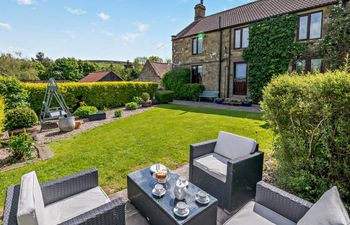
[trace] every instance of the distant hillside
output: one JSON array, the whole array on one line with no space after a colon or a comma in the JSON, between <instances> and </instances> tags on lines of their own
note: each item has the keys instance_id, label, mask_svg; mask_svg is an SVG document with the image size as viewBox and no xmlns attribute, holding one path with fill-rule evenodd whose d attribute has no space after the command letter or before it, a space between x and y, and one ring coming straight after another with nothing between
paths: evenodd
<instances>
[{"instance_id":1,"label":"distant hillside","mask_svg":"<svg viewBox=\"0 0 350 225\"><path fill-rule=\"evenodd\" d=\"M126 65L127 63L126 61L122 61L108 60L86 60L84 61L100 64L113 64Z\"/></svg>"}]
</instances>

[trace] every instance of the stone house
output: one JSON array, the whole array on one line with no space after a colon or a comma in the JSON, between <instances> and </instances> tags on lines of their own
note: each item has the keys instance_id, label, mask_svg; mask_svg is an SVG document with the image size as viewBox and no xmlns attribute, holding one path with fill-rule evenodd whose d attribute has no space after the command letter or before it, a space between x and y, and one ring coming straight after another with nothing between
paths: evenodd
<instances>
[{"instance_id":1,"label":"stone house","mask_svg":"<svg viewBox=\"0 0 350 225\"><path fill-rule=\"evenodd\" d=\"M100 82L117 81L123 81L123 79L119 76L113 72L111 71L106 71L102 72L94 72L89 74L80 80L79 82Z\"/></svg>"},{"instance_id":2,"label":"stone house","mask_svg":"<svg viewBox=\"0 0 350 225\"><path fill-rule=\"evenodd\" d=\"M147 60L137 80L137 81L144 82L153 82L160 83L161 80L164 75L165 74L172 69L172 64L168 63L162 63L152 62L148 60Z\"/></svg>"},{"instance_id":3,"label":"stone house","mask_svg":"<svg viewBox=\"0 0 350 225\"><path fill-rule=\"evenodd\" d=\"M206 90L219 91L220 97L240 99L244 98L249 92L249 88L247 84L247 64L242 57L243 50L249 46L249 24L272 17L288 14L297 14L299 18L295 35L295 41L305 42L321 39L324 35L326 28L327 20L332 5L337 3L339 0L260 0L208 16L205 15L206 9L202 0L195 7L195 14L194 21L176 35L172 36L172 58L174 67L185 67L191 69L191 79L193 83L201 83L205 86ZM316 56L311 56L294 64L290 64L290 70L295 69L307 71L324 69L322 64L322 60Z\"/></svg>"}]
</instances>

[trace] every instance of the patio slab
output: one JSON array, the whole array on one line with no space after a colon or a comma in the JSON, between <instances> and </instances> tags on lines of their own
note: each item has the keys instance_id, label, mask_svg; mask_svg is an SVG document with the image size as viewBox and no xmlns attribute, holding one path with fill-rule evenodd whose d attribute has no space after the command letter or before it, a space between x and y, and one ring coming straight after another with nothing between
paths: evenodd
<instances>
[{"instance_id":1,"label":"patio slab","mask_svg":"<svg viewBox=\"0 0 350 225\"><path fill-rule=\"evenodd\" d=\"M126 224L129 225L150 225L148 222L140 213L130 202L127 197L127 189L125 189L121 191L111 195L110 196L111 199L122 198L123 200L127 202L126 205ZM217 225L223 225L225 221L227 221L230 216L230 215L220 208L218 208L217 219ZM175 173L188 178L189 172L189 165L187 164L182 166L175 170L174 171Z\"/></svg>"},{"instance_id":2,"label":"patio slab","mask_svg":"<svg viewBox=\"0 0 350 225\"><path fill-rule=\"evenodd\" d=\"M188 101L178 100L174 100L173 103L174 104L186 105L191 106L205 107L210 108L221 109L225 109L238 111L253 112L261 112L261 109L259 105L254 105L250 107L238 106L225 105L208 102L204 102Z\"/></svg>"}]
</instances>

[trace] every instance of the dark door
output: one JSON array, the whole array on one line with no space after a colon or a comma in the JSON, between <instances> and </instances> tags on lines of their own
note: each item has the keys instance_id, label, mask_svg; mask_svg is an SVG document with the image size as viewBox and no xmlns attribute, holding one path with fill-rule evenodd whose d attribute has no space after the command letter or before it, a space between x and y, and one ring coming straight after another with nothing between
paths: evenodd
<instances>
[{"instance_id":1,"label":"dark door","mask_svg":"<svg viewBox=\"0 0 350 225\"><path fill-rule=\"evenodd\" d=\"M246 95L247 93L247 64L245 63L235 63L235 71L233 85L233 94L236 95Z\"/></svg>"}]
</instances>

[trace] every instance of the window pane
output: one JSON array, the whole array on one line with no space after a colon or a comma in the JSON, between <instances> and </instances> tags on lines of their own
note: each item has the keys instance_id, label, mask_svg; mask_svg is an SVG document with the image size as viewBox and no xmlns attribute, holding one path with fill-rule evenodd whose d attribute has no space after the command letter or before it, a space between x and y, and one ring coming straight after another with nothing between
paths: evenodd
<instances>
[{"instance_id":1,"label":"window pane","mask_svg":"<svg viewBox=\"0 0 350 225\"><path fill-rule=\"evenodd\" d=\"M305 73L305 67L306 61L304 60L299 60L301 61L297 61L296 64L296 72L299 73Z\"/></svg>"},{"instance_id":2,"label":"window pane","mask_svg":"<svg viewBox=\"0 0 350 225\"><path fill-rule=\"evenodd\" d=\"M317 13L313 14L311 16L310 35L310 39L316 38L320 38L321 37L322 23L322 12Z\"/></svg>"},{"instance_id":3,"label":"window pane","mask_svg":"<svg viewBox=\"0 0 350 225\"><path fill-rule=\"evenodd\" d=\"M241 48L241 30L235 30L235 48Z\"/></svg>"},{"instance_id":4,"label":"window pane","mask_svg":"<svg viewBox=\"0 0 350 225\"><path fill-rule=\"evenodd\" d=\"M198 53L197 48L197 39L192 39L192 52L193 54L197 54Z\"/></svg>"},{"instance_id":5,"label":"window pane","mask_svg":"<svg viewBox=\"0 0 350 225\"><path fill-rule=\"evenodd\" d=\"M303 16L299 18L299 38L300 40L305 39L307 39L307 32L308 20L308 16Z\"/></svg>"},{"instance_id":6,"label":"window pane","mask_svg":"<svg viewBox=\"0 0 350 225\"><path fill-rule=\"evenodd\" d=\"M247 48L249 44L249 28L245 28L241 31L243 32L242 35L242 48Z\"/></svg>"},{"instance_id":7,"label":"window pane","mask_svg":"<svg viewBox=\"0 0 350 225\"><path fill-rule=\"evenodd\" d=\"M203 51L203 39L199 40L197 38L198 46L198 54L201 54Z\"/></svg>"},{"instance_id":8,"label":"window pane","mask_svg":"<svg viewBox=\"0 0 350 225\"><path fill-rule=\"evenodd\" d=\"M199 77L202 77L203 75L203 66L198 66L197 72Z\"/></svg>"},{"instance_id":9,"label":"window pane","mask_svg":"<svg viewBox=\"0 0 350 225\"><path fill-rule=\"evenodd\" d=\"M244 80L246 79L247 69L247 64L243 63L239 63L235 65L237 66L236 67L235 76L236 80Z\"/></svg>"},{"instance_id":10,"label":"window pane","mask_svg":"<svg viewBox=\"0 0 350 225\"><path fill-rule=\"evenodd\" d=\"M311 59L311 72L317 72L321 71L322 60L320 59Z\"/></svg>"}]
</instances>

